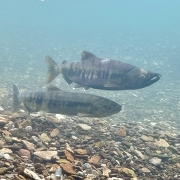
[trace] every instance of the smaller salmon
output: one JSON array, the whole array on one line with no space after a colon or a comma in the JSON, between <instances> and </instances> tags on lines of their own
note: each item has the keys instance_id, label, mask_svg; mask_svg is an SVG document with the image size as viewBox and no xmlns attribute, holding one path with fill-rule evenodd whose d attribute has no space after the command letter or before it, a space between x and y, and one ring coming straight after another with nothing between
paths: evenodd
<instances>
[{"instance_id":1,"label":"smaller salmon","mask_svg":"<svg viewBox=\"0 0 180 180\"><path fill-rule=\"evenodd\" d=\"M60 114L77 116L90 117L106 117L114 114L119 112L120 111L122 107L117 103L113 101L103 97L95 95L82 93L68 92L62 91L59 89L50 87L48 92L24 92L20 93L18 88L14 83L13 86L13 112L15 112L19 111L20 102L21 104L22 102L29 113L34 112L43 111L43 112Z\"/></svg>"}]
</instances>

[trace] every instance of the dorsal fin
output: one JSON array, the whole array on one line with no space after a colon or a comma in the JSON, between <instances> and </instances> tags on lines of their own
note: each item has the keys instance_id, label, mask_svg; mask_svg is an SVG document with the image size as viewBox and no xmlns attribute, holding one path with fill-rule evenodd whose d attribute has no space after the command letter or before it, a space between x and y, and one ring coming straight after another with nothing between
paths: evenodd
<instances>
[{"instance_id":1,"label":"dorsal fin","mask_svg":"<svg viewBox=\"0 0 180 180\"><path fill-rule=\"evenodd\" d=\"M53 85L49 85L47 88L47 91L60 91L62 90L57 87Z\"/></svg>"},{"instance_id":2,"label":"dorsal fin","mask_svg":"<svg viewBox=\"0 0 180 180\"><path fill-rule=\"evenodd\" d=\"M66 64L67 62L68 61L64 60L63 59L62 64Z\"/></svg>"},{"instance_id":3,"label":"dorsal fin","mask_svg":"<svg viewBox=\"0 0 180 180\"><path fill-rule=\"evenodd\" d=\"M86 60L90 58L95 57L95 55L85 50L81 50L81 60Z\"/></svg>"}]
</instances>

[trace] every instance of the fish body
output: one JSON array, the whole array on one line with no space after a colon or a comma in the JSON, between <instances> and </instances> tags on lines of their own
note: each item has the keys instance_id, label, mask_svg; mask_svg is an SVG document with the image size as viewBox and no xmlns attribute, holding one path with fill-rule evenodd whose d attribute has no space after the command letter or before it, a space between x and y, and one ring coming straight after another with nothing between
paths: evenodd
<instances>
[{"instance_id":1,"label":"fish body","mask_svg":"<svg viewBox=\"0 0 180 180\"><path fill-rule=\"evenodd\" d=\"M29 113L34 112L43 111L43 112L60 114L69 115L89 117L104 117L112 115L119 112L121 109L121 105L117 104L117 103L106 98L100 96L82 93L67 92L59 90L44 92L26 92L20 93L17 86L13 83L13 111L15 112L19 110L19 104L22 102Z\"/></svg>"},{"instance_id":2,"label":"fish body","mask_svg":"<svg viewBox=\"0 0 180 180\"><path fill-rule=\"evenodd\" d=\"M58 76L58 74L62 73L64 79L69 85L73 82L76 83L75 88L79 87L83 87L86 89L92 88L96 89L109 90L131 90L143 88L148 86L156 82L160 79L161 75L132 65L118 60L114 60L106 58L100 58L87 51L81 51L81 60L67 63L69 62L64 61L61 66L58 66L56 62L50 57L46 56L45 60L47 65L48 71L46 78L46 83L49 83Z\"/></svg>"}]
</instances>

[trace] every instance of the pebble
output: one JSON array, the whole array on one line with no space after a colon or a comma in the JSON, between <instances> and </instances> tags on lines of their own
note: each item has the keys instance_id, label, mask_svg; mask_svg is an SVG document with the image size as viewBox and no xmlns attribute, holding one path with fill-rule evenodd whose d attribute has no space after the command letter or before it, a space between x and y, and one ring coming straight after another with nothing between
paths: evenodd
<instances>
[{"instance_id":1,"label":"pebble","mask_svg":"<svg viewBox=\"0 0 180 180\"><path fill-rule=\"evenodd\" d=\"M147 168L144 167L138 170L140 171L138 172L143 173L150 173L151 171Z\"/></svg>"},{"instance_id":2,"label":"pebble","mask_svg":"<svg viewBox=\"0 0 180 180\"><path fill-rule=\"evenodd\" d=\"M11 156L10 155L5 153L4 156L4 157L6 160L10 160L11 158Z\"/></svg>"},{"instance_id":3,"label":"pebble","mask_svg":"<svg viewBox=\"0 0 180 180\"><path fill-rule=\"evenodd\" d=\"M45 143L47 143L51 141L51 140L46 133L42 133L40 136L40 139Z\"/></svg>"},{"instance_id":4,"label":"pebble","mask_svg":"<svg viewBox=\"0 0 180 180\"><path fill-rule=\"evenodd\" d=\"M157 146L162 147L169 147L169 145L166 141L166 140L159 138L161 139L156 140L158 139L155 139L155 142Z\"/></svg>"},{"instance_id":5,"label":"pebble","mask_svg":"<svg viewBox=\"0 0 180 180\"><path fill-rule=\"evenodd\" d=\"M21 156L27 156L29 160L30 158L31 160L31 155L29 150L23 149L19 149L18 154Z\"/></svg>"},{"instance_id":6,"label":"pebble","mask_svg":"<svg viewBox=\"0 0 180 180\"><path fill-rule=\"evenodd\" d=\"M161 163L161 159L157 157L154 157L150 159L149 162L150 163L156 166L160 165Z\"/></svg>"},{"instance_id":7,"label":"pebble","mask_svg":"<svg viewBox=\"0 0 180 180\"><path fill-rule=\"evenodd\" d=\"M32 127L30 126L26 126L25 128L25 132L28 133L32 132Z\"/></svg>"},{"instance_id":8,"label":"pebble","mask_svg":"<svg viewBox=\"0 0 180 180\"><path fill-rule=\"evenodd\" d=\"M22 140L23 143L27 149L31 151L31 150L35 150L35 145L32 143L26 140Z\"/></svg>"},{"instance_id":9,"label":"pebble","mask_svg":"<svg viewBox=\"0 0 180 180\"><path fill-rule=\"evenodd\" d=\"M88 161L90 164L97 165L99 162L101 158L99 157L101 156L93 155Z\"/></svg>"},{"instance_id":10,"label":"pebble","mask_svg":"<svg viewBox=\"0 0 180 180\"><path fill-rule=\"evenodd\" d=\"M141 138L143 141L154 141L154 138L150 136L142 135Z\"/></svg>"},{"instance_id":11,"label":"pebble","mask_svg":"<svg viewBox=\"0 0 180 180\"><path fill-rule=\"evenodd\" d=\"M77 124L77 126L78 126L82 129L86 131L87 131L91 130L91 126L89 126L86 124Z\"/></svg>"},{"instance_id":12,"label":"pebble","mask_svg":"<svg viewBox=\"0 0 180 180\"><path fill-rule=\"evenodd\" d=\"M84 170L88 169L92 169L91 165L88 163L84 163L82 166L82 167Z\"/></svg>"},{"instance_id":13,"label":"pebble","mask_svg":"<svg viewBox=\"0 0 180 180\"><path fill-rule=\"evenodd\" d=\"M126 127L122 126L119 130L114 133L116 135L121 137L125 137L126 135Z\"/></svg>"},{"instance_id":14,"label":"pebble","mask_svg":"<svg viewBox=\"0 0 180 180\"><path fill-rule=\"evenodd\" d=\"M55 128L55 130L54 128L50 134L50 137L55 137L60 133L59 129Z\"/></svg>"},{"instance_id":15,"label":"pebble","mask_svg":"<svg viewBox=\"0 0 180 180\"><path fill-rule=\"evenodd\" d=\"M43 159L44 160L48 161L52 159L52 157L53 157L58 155L57 151L35 151L34 154L35 155Z\"/></svg>"}]
</instances>

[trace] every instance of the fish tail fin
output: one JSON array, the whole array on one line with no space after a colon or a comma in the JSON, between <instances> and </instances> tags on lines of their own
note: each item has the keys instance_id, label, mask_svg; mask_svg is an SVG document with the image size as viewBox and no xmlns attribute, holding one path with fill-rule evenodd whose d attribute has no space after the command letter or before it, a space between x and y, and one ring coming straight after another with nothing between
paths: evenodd
<instances>
[{"instance_id":1,"label":"fish tail fin","mask_svg":"<svg viewBox=\"0 0 180 180\"><path fill-rule=\"evenodd\" d=\"M18 95L20 94L19 91L18 87L13 83L13 98L12 111L14 112L18 112L20 110L19 105L20 104L19 101Z\"/></svg>"},{"instance_id":2,"label":"fish tail fin","mask_svg":"<svg viewBox=\"0 0 180 180\"><path fill-rule=\"evenodd\" d=\"M46 85L47 84L54 80L59 74L60 72L61 74L61 68L59 68L59 66L57 64L50 56L46 55L45 58L45 60L47 68L47 72L45 80Z\"/></svg>"}]
</instances>

